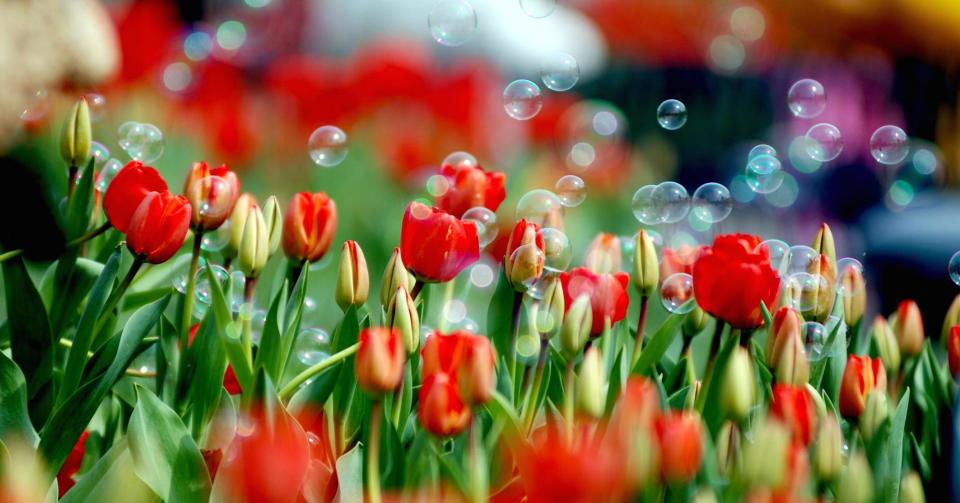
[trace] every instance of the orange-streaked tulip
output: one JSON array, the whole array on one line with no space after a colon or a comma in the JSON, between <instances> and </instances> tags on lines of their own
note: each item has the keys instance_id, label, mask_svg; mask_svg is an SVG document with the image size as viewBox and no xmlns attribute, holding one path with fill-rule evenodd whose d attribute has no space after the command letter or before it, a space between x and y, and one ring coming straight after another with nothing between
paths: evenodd
<instances>
[{"instance_id":1,"label":"orange-streaked tulip","mask_svg":"<svg viewBox=\"0 0 960 503\"><path fill-rule=\"evenodd\" d=\"M205 161L194 163L185 181L183 194L190 202L193 209L191 225L194 229L203 230L214 230L220 227L230 216L240 195L240 186L239 177L224 164L216 168L210 168Z\"/></svg>"},{"instance_id":2,"label":"orange-streaked tulip","mask_svg":"<svg viewBox=\"0 0 960 503\"><path fill-rule=\"evenodd\" d=\"M689 481L699 472L703 456L702 438L704 430L703 424L699 416L694 412L686 412L672 411L658 418L655 422L655 428L661 449L661 476L667 483L681 483Z\"/></svg>"},{"instance_id":3,"label":"orange-streaked tulip","mask_svg":"<svg viewBox=\"0 0 960 503\"><path fill-rule=\"evenodd\" d=\"M865 281L862 272L856 267L848 267L841 271L840 284L843 293L842 297L844 318L848 325L852 325L862 320L865 312L866 304L866 290Z\"/></svg>"},{"instance_id":4,"label":"orange-streaked tulip","mask_svg":"<svg viewBox=\"0 0 960 503\"><path fill-rule=\"evenodd\" d=\"M397 330L379 327L361 330L358 338L359 346L357 350L355 370L358 385L370 394L377 395L395 390L402 383L406 353L401 335Z\"/></svg>"},{"instance_id":5,"label":"orange-streaked tulip","mask_svg":"<svg viewBox=\"0 0 960 503\"><path fill-rule=\"evenodd\" d=\"M768 366L772 369L776 368L782 353L790 341L790 338L801 338L801 326L803 321L799 313L791 307L787 306L783 306L774 313L773 322L769 330L765 348L765 359Z\"/></svg>"},{"instance_id":6,"label":"orange-streaked tulip","mask_svg":"<svg viewBox=\"0 0 960 503\"><path fill-rule=\"evenodd\" d=\"M913 300L905 300L899 303L894 323L892 327L899 346L900 351L904 358L908 358L919 354L923 344L924 338L924 330L922 316L918 306Z\"/></svg>"},{"instance_id":7,"label":"orange-streaked tulip","mask_svg":"<svg viewBox=\"0 0 960 503\"><path fill-rule=\"evenodd\" d=\"M540 226L521 218L514 227L509 237L504 258L504 269L506 277L516 291L525 291L528 285L542 274L545 263L544 246L544 241L540 231Z\"/></svg>"},{"instance_id":8,"label":"orange-streaked tulip","mask_svg":"<svg viewBox=\"0 0 960 503\"><path fill-rule=\"evenodd\" d=\"M131 218L126 235L127 246L135 256L144 258L147 262L155 264L164 262L170 258L178 251L185 241L190 222L190 205L184 197L172 195L169 191L149 193L143 200Z\"/></svg>"},{"instance_id":9,"label":"orange-streaked tulip","mask_svg":"<svg viewBox=\"0 0 960 503\"><path fill-rule=\"evenodd\" d=\"M369 276L365 257L359 244L352 240L346 240L342 247L335 292L335 299L339 307L345 311L350 305L359 306L365 304L369 291Z\"/></svg>"},{"instance_id":10,"label":"orange-streaked tulip","mask_svg":"<svg viewBox=\"0 0 960 503\"><path fill-rule=\"evenodd\" d=\"M388 309L392 302L393 294L401 287L405 288L408 292L413 288L415 280L407 270L400 255L400 247L395 247L388 262L383 274L381 286L380 297L381 304L384 309Z\"/></svg>"},{"instance_id":11,"label":"orange-streaked tulip","mask_svg":"<svg viewBox=\"0 0 960 503\"><path fill-rule=\"evenodd\" d=\"M436 372L425 377L419 392L418 417L422 427L431 434L441 437L449 437L459 434L469 426L471 418L471 411L469 407L462 399L456 383L450 375L444 372Z\"/></svg>"},{"instance_id":12,"label":"orange-streaked tulip","mask_svg":"<svg viewBox=\"0 0 960 503\"><path fill-rule=\"evenodd\" d=\"M468 210L475 207L484 207L495 212L507 195L504 188L505 176L503 172L486 172L482 167L474 165L466 165L456 166L448 164L443 164L440 169L440 175L444 176L449 183L448 189L437 198L436 205L441 209L459 218Z\"/></svg>"},{"instance_id":13,"label":"orange-streaked tulip","mask_svg":"<svg viewBox=\"0 0 960 503\"><path fill-rule=\"evenodd\" d=\"M629 302L627 290L629 282L629 277L626 273L607 274L596 274L584 267L579 267L560 274L560 278L565 296L565 305L572 307L576 299L582 296L590 297L592 316L591 336L598 336L602 334L606 323L612 325L622 320L626 315L627 307Z\"/></svg>"},{"instance_id":14,"label":"orange-streaked tulip","mask_svg":"<svg viewBox=\"0 0 960 503\"><path fill-rule=\"evenodd\" d=\"M817 415L810 395L805 386L793 386L782 384L776 384L773 388L770 406L770 414L788 426L792 433L794 440L806 445L810 443L816 430Z\"/></svg>"},{"instance_id":15,"label":"orange-streaked tulip","mask_svg":"<svg viewBox=\"0 0 960 503\"><path fill-rule=\"evenodd\" d=\"M886 371L881 360L868 357L851 354L848 358L846 366L842 377L839 395L839 410L844 417L851 418L858 418L865 408L866 396L875 389L885 390L887 385Z\"/></svg>"},{"instance_id":16,"label":"orange-streaked tulip","mask_svg":"<svg viewBox=\"0 0 960 503\"><path fill-rule=\"evenodd\" d=\"M433 332L426 340L421 351L423 376L428 376L438 373L443 373L455 378L460 397L468 404L480 404L489 400L495 385L495 354L488 338L465 331L457 331L448 334Z\"/></svg>"},{"instance_id":17,"label":"orange-streaked tulip","mask_svg":"<svg viewBox=\"0 0 960 503\"><path fill-rule=\"evenodd\" d=\"M822 223L818 231L812 244L812 248L817 251L820 255L828 257L827 258L835 268L837 259L835 241L831 229L826 223Z\"/></svg>"},{"instance_id":18,"label":"orange-streaked tulip","mask_svg":"<svg viewBox=\"0 0 960 503\"><path fill-rule=\"evenodd\" d=\"M292 260L314 262L319 260L324 256L333 240L337 225L337 212L335 202L322 192L318 193L299 192L293 196L284 215L282 238L282 244L285 254Z\"/></svg>"}]
</instances>

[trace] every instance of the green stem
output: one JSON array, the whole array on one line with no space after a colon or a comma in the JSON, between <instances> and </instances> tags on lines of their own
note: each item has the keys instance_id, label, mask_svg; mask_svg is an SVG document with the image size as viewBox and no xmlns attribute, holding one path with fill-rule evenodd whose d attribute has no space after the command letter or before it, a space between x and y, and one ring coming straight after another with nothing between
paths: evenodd
<instances>
[{"instance_id":1,"label":"green stem","mask_svg":"<svg viewBox=\"0 0 960 503\"><path fill-rule=\"evenodd\" d=\"M446 332L448 328L448 319L446 311L453 296L455 283L456 279L454 278L444 284L443 296L441 306L441 316L438 324L440 332Z\"/></svg>"},{"instance_id":2,"label":"green stem","mask_svg":"<svg viewBox=\"0 0 960 503\"><path fill-rule=\"evenodd\" d=\"M141 256L136 256L121 284L111 293L106 302L93 332L95 341L105 324L110 314L117 306L142 266L145 262L145 257Z\"/></svg>"},{"instance_id":3,"label":"green stem","mask_svg":"<svg viewBox=\"0 0 960 503\"><path fill-rule=\"evenodd\" d=\"M371 422L369 436L367 462L367 495L369 503L380 503L381 499L380 474L379 471L379 453L382 401L378 398L373 401L372 406Z\"/></svg>"},{"instance_id":4,"label":"green stem","mask_svg":"<svg viewBox=\"0 0 960 503\"><path fill-rule=\"evenodd\" d=\"M68 169L68 175L67 198L68 204L72 198L79 171L78 167L74 165L70 165Z\"/></svg>"},{"instance_id":5,"label":"green stem","mask_svg":"<svg viewBox=\"0 0 960 503\"><path fill-rule=\"evenodd\" d=\"M288 270L288 295L292 293L306 263L305 261L296 261L290 260Z\"/></svg>"},{"instance_id":6,"label":"green stem","mask_svg":"<svg viewBox=\"0 0 960 503\"><path fill-rule=\"evenodd\" d=\"M358 350L359 342L354 344L332 355L326 359L313 365L291 379L279 392L279 397L282 401L286 401L296 390L302 384L312 377L352 355Z\"/></svg>"},{"instance_id":7,"label":"green stem","mask_svg":"<svg viewBox=\"0 0 960 503\"><path fill-rule=\"evenodd\" d=\"M489 483L487 473L487 468L482 443L482 434L481 427L478 421L473 421L470 428L468 450L469 460L470 500L474 503L484 503L488 501L488 489Z\"/></svg>"},{"instance_id":8,"label":"green stem","mask_svg":"<svg viewBox=\"0 0 960 503\"><path fill-rule=\"evenodd\" d=\"M649 300L649 295L641 297L640 311L638 320L635 344L633 350L630 367L632 368L639 358L643 344L643 336L648 312Z\"/></svg>"},{"instance_id":9,"label":"green stem","mask_svg":"<svg viewBox=\"0 0 960 503\"><path fill-rule=\"evenodd\" d=\"M516 344L519 337L520 321L520 316L523 296L523 292L515 292L512 307L511 330L509 344L509 348L506 354L508 370L509 368L512 383L516 383Z\"/></svg>"},{"instance_id":10,"label":"green stem","mask_svg":"<svg viewBox=\"0 0 960 503\"><path fill-rule=\"evenodd\" d=\"M105 222L105 223L98 227L74 239L67 243L67 247L71 247L79 245L102 234L113 227L109 222Z\"/></svg>"},{"instance_id":11,"label":"green stem","mask_svg":"<svg viewBox=\"0 0 960 503\"><path fill-rule=\"evenodd\" d=\"M185 350L188 346L188 336L191 325L192 318L192 314L196 283L196 275L199 265L199 261L201 254L202 237L203 231L198 229L194 236L194 240L192 252L192 258L188 272L186 289L185 289L183 307L180 326L180 347Z\"/></svg>"},{"instance_id":12,"label":"green stem","mask_svg":"<svg viewBox=\"0 0 960 503\"><path fill-rule=\"evenodd\" d=\"M6 261L17 257L23 254L24 249L18 249L10 251L0 254L0 264Z\"/></svg>"},{"instance_id":13,"label":"green stem","mask_svg":"<svg viewBox=\"0 0 960 503\"><path fill-rule=\"evenodd\" d=\"M406 378L394 392L393 397L393 402L391 416L392 423L396 429L400 430L400 420L404 391L407 382Z\"/></svg>"},{"instance_id":14,"label":"green stem","mask_svg":"<svg viewBox=\"0 0 960 503\"><path fill-rule=\"evenodd\" d=\"M541 338L541 345L534 377L531 387L528 392L528 399L524 413L524 431L529 434L536 416L540 388L544 371L545 363L549 347L549 340Z\"/></svg>"},{"instance_id":15,"label":"green stem","mask_svg":"<svg viewBox=\"0 0 960 503\"><path fill-rule=\"evenodd\" d=\"M563 407L563 413L568 441L572 442L573 438L574 422L574 363L572 357L568 362L566 371L564 387L565 397Z\"/></svg>"},{"instance_id":16,"label":"green stem","mask_svg":"<svg viewBox=\"0 0 960 503\"><path fill-rule=\"evenodd\" d=\"M242 316L243 320L242 335L241 339L244 352L249 364L250 368L253 368L252 339L252 316L253 296L256 284L257 278L250 277L246 277L244 288L244 306L239 307L241 311L249 308L251 312L248 315Z\"/></svg>"}]
</instances>

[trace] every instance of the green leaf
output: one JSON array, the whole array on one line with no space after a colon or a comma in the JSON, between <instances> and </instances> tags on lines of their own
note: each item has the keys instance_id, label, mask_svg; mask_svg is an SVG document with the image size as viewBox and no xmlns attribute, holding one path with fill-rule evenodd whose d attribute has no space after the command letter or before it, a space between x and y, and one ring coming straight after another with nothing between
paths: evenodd
<instances>
[{"instance_id":1,"label":"green leaf","mask_svg":"<svg viewBox=\"0 0 960 503\"><path fill-rule=\"evenodd\" d=\"M513 309L516 293L507 280L504 270L501 266L498 282L488 308L486 332L487 336L492 339L497 354L504 358L514 350L510 347L512 326Z\"/></svg>"},{"instance_id":2,"label":"green leaf","mask_svg":"<svg viewBox=\"0 0 960 503\"><path fill-rule=\"evenodd\" d=\"M59 393L58 403L62 403L77 387L88 358L87 354L93 343L95 326L100 318L107 299L114 286L119 267L121 249L117 249L104 267L102 273L94 285L82 314L73 340L73 344L68 352Z\"/></svg>"},{"instance_id":3,"label":"green leaf","mask_svg":"<svg viewBox=\"0 0 960 503\"><path fill-rule=\"evenodd\" d=\"M193 342L188 348L186 357L190 363L191 374L185 373L189 388L188 392L191 426L199 439L199 433L217 409L221 393L223 378L227 365L227 358L221 338L217 334L217 327L211 316L207 317L201 324Z\"/></svg>"},{"instance_id":4,"label":"green leaf","mask_svg":"<svg viewBox=\"0 0 960 503\"><path fill-rule=\"evenodd\" d=\"M159 496L167 502L205 502L209 498L211 482L201 453L178 415L149 390L139 385L135 388L137 392L137 404L130 418L128 429L129 447L137 475Z\"/></svg>"},{"instance_id":5,"label":"green leaf","mask_svg":"<svg viewBox=\"0 0 960 503\"><path fill-rule=\"evenodd\" d=\"M263 368L275 382L280 382L282 369L284 365L283 346L281 339L281 326L285 325L283 317L284 313L279 307L286 304L287 294L287 285L283 284L275 296L266 315L259 349L257 353L254 367L255 371Z\"/></svg>"},{"instance_id":6,"label":"green leaf","mask_svg":"<svg viewBox=\"0 0 960 503\"><path fill-rule=\"evenodd\" d=\"M17 365L0 351L0 440L12 436L18 436L32 445L36 444L37 436L30 421L27 405L27 389L26 382L22 373Z\"/></svg>"},{"instance_id":7,"label":"green leaf","mask_svg":"<svg viewBox=\"0 0 960 503\"><path fill-rule=\"evenodd\" d=\"M878 457L874 469L878 489L877 493L883 501L894 503L899 502L899 491L902 474L903 448L904 433L910 396L910 388L907 388L899 401L890 426L890 431L884 451L884 455Z\"/></svg>"},{"instance_id":8,"label":"green leaf","mask_svg":"<svg viewBox=\"0 0 960 503\"><path fill-rule=\"evenodd\" d=\"M724 416L719 406L720 388L716 381L723 375L733 349L737 346L739 337L731 332L722 343L721 348L716 358L712 371L704 378L702 387L696 404L712 436L718 431Z\"/></svg>"},{"instance_id":9,"label":"green leaf","mask_svg":"<svg viewBox=\"0 0 960 503\"><path fill-rule=\"evenodd\" d=\"M115 353L111 363L103 375L84 383L54 412L41 431L39 449L46 460L52 473L56 473L90 421L103 399L114 385L123 375L125 370L141 349L141 342L159 320L169 300L169 296L135 311L128 320L119 338L115 344L117 349L112 349L112 344L108 344L101 350Z\"/></svg>"},{"instance_id":10,"label":"green leaf","mask_svg":"<svg viewBox=\"0 0 960 503\"><path fill-rule=\"evenodd\" d=\"M336 474L338 479L339 493L339 501L344 502L360 502L364 500L363 481L363 456L359 444L336 460Z\"/></svg>"},{"instance_id":11,"label":"green leaf","mask_svg":"<svg viewBox=\"0 0 960 503\"><path fill-rule=\"evenodd\" d=\"M131 496L137 494L150 494L150 489L136 476L126 438L123 438L112 446L90 469L80 476L75 486L61 499L61 503L92 503L115 500L120 494L132 500Z\"/></svg>"},{"instance_id":12,"label":"green leaf","mask_svg":"<svg viewBox=\"0 0 960 503\"><path fill-rule=\"evenodd\" d=\"M620 369L623 356L626 351L620 351L617 355L612 368L613 370L610 375L605 405L605 409L607 416L611 412L621 391L622 383L622 376Z\"/></svg>"},{"instance_id":13,"label":"green leaf","mask_svg":"<svg viewBox=\"0 0 960 503\"><path fill-rule=\"evenodd\" d=\"M679 336L681 332L679 328L686 315L671 315L654 334L647 345L641 349L641 352L631 371L632 374L643 374L656 363L660 359L670 346L674 339Z\"/></svg>"},{"instance_id":14,"label":"green leaf","mask_svg":"<svg viewBox=\"0 0 960 503\"><path fill-rule=\"evenodd\" d=\"M495 391L490 399L484 406L493 418L504 422L505 426L505 432L514 439L521 439L525 438L519 417L517 416L510 403L503 395Z\"/></svg>"},{"instance_id":15,"label":"green leaf","mask_svg":"<svg viewBox=\"0 0 960 503\"><path fill-rule=\"evenodd\" d=\"M773 326L773 317L765 303L761 301L760 303L760 307L764 322L764 327L768 328Z\"/></svg>"},{"instance_id":16,"label":"green leaf","mask_svg":"<svg viewBox=\"0 0 960 503\"><path fill-rule=\"evenodd\" d=\"M309 275L309 269L307 266L301 273L290 297L287 301L283 325L277 325L283 327L280 348L279 358L280 366L277 370L277 375L282 376L284 372L296 339L298 335L302 317L303 308L307 290Z\"/></svg>"},{"instance_id":17,"label":"green leaf","mask_svg":"<svg viewBox=\"0 0 960 503\"><path fill-rule=\"evenodd\" d=\"M48 309L51 332L55 334L62 333L65 325L74 315L80 305L87 295L104 268L104 264L96 261L84 258L77 258L75 251L64 254L55 265L48 269L40 283L39 291ZM69 272L69 277L65 276Z\"/></svg>"},{"instance_id":18,"label":"green leaf","mask_svg":"<svg viewBox=\"0 0 960 503\"><path fill-rule=\"evenodd\" d=\"M334 413L341 417L347 417L349 402L356 387L356 380L353 376L355 357L351 355L338 365L338 380L333 392L333 401ZM337 338L334 342L335 352L339 352L357 342L360 329L360 321L358 317L358 312L355 306L351 306L347 310L341 323Z\"/></svg>"},{"instance_id":19,"label":"green leaf","mask_svg":"<svg viewBox=\"0 0 960 503\"><path fill-rule=\"evenodd\" d=\"M816 361L811 364L810 378L809 382L816 388L820 389L822 380L836 349L836 341L842 330L845 338L846 323L841 322L835 325L829 333L828 337L823 346L824 350L828 352L829 356ZM844 347L843 356L843 366L846 362L846 352ZM832 396L836 396L835 392Z\"/></svg>"},{"instance_id":20,"label":"green leaf","mask_svg":"<svg viewBox=\"0 0 960 503\"><path fill-rule=\"evenodd\" d=\"M5 292L5 299L10 337L12 358L20 368L28 384L28 396L31 420L35 426L43 424L52 405L54 394L52 376L56 343L51 333L45 308L41 298L28 274L22 258L18 257L2 263Z\"/></svg>"},{"instance_id":21,"label":"green leaf","mask_svg":"<svg viewBox=\"0 0 960 503\"><path fill-rule=\"evenodd\" d=\"M220 336L221 342L226 351L227 358L234 371L241 388L245 390L250 388L253 383L253 370L245 352L241 338L241 328L239 323L233 321L229 304L213 268L205 268L208 282L210 286L211 302L210 306L216 326L216 331ZM230 285L233 281L232 276L229 280Z\"/></svg>"}]
</instances>

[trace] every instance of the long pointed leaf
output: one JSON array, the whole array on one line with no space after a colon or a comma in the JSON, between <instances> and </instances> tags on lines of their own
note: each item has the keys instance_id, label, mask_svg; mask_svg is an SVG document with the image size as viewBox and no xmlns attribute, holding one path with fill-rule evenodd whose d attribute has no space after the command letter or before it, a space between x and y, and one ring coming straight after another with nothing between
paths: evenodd
<instances>
[{"instance_id":1,"label":"long pointed leaf","mask_svg":"<svg viewBox=\"0 0 960 503\"><path fill-rule=\"evenodd\" d=\"M23 374L14 362L0 351L0 440L15 435L33 444L36 442L37 436L30 421L27 406L27 387Z\"/></svg>"}]
</instances>

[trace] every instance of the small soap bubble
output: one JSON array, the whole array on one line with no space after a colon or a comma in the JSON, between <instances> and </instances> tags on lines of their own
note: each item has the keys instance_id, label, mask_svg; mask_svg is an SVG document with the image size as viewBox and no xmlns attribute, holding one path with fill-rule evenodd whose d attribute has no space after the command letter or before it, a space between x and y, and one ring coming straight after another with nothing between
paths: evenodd
<instances>
[{"instance_id":1,"label":"small soap bubble","mask_svg":"<svg viewBox=\"0 0 960 503\"><path fill-rule=\"evenodd\" d=\"M208 219L218 220L227 218L232 210L235 201L234 194L234 185L222 177L211 175L195 181L190 188L191 200L199 202L198 214Z\"/></svg>"},{"instance_id":2,"label":"small soap bubble","mask_svg":"<svg viewBox=\"0 0 960 503\"><path fill-rule=\"evenodd\" d=\"M812 118L821 114L824 110L826 106L826 95L824 87L818 81L811 79L801 79L793 84L788 91L788 106L790 110L796 117L805 118Z\"/></svg>"},{"instance_id":3,"label":"small soap bubble","mask_svg":"<svg viewBox=\"0 0 960 503\"><path fill-rule=\"evenodd\" d=\"M297 358L303 365L308 367L316 364L326 359L330 355L327 351L329 348L330 337L327 332L319 328L305 328L300 331L296 340L296 352Z\"/></svg>"},{"instance_id":4,"label":"small soap bubble","mask_svg":"<svg viewBox=\"0 0 960 503\"><path fill-rule=\"evenodd\" d=\"M557 272L566 270L572 260L572 247L568 237L563 231L553 228L546 228L539 231L544 242L545 263L544 268L549 271Z\"/></svg>"},{"instance_id":5,"label":"small soap bubble","mask_svg":"<svg viewBox=\"0 0 960 503\"><path fill-rule=\"evenodd\" d=\"M658 184L652 194L653 203L657 212L665 223L675 223L684 219L687 215L690 209L690 198L686 189L678 183L672 181L668 181Z\"/></svg>"},{"instance_id":6,"label":"small soap bubble","mask_svg":"<svg viewBox=\"0 0 960 503\"><path fill-rule=\"evenodd\" d=\"M653 194L657 187L656 185L645 185L637 190L632 199L632 210L635 217L639 222L648 225L653 225L663 222L663 217L661 212L654 202Z\"/></svg>"},{"instance_id":7,"label":"small soap bubble","mask_svg":"<svg viewBox=\"0 0 960 503\"><path fill-rule=\"evenodd\" d=\"M801 272L808 272L815 271L819 264L820 258L820 254L811 247L803 245L790 246L789 252L788 265L788 272L792 273Z\"/></svg>"},{"instance_id":8,"label":"small soap bubble","mask_svg":"<svg viewBox=\"0 0 960 503\"><path fill-rule=\"evenodd\" d=\"M91 121L96 122L103 118L106 109L107 101L105 97L98 93L87 93L82 97L86 100L88 107Z\"/></svg>"},{"instance_id":9,"label":"small soap bubble","mask_svg":"<svg viewBox=\"0 0 960 503\"><path fill-rule=\"evenodd\" d=\"M822 292L831 288L826 281L821 275L804 272L796 272L789 275L784 285L791 305L793 308L802 313L815 309Z\"/></svg>"},{"instance_id":10,"label":"small soap bubble","mask_svg":"<svg viewBox=\"0 0 960 503\"><path fill-rule=\"evenodd\" d=\"M496 237L498 233L498 228L496 224L496 213L485 207L475 207L467 210L461 218L461 220L474 222L477 227L477 231L480 247L483 248L492 242Z\"/></svg>"},{"instance_id":11,"label":"small soap bubble","mask_svg":"<svg viewBox=\"0 0 960 503\"><path fill-rule=\"evenodd\" d=\"M951 279L956 285L960 286L960 251L957 251L951 258L948 263L948 269L949 275Z\"/></svg>"},{"instance_id":12,"label":"small soap bubble","mask_svg":"<svg viewBox=\"0 0 960 503\"><path fill-rule=\"evenodd\" d=\"M563 204L561 199L554 193L543 189L535 189L524 194L517 203L516 212L516 220L524 218L528 221L539 225L544 228L555 219L557 215L562 215L563 209Z\"/></svg>"},{"instance_id":13,"label":"small soap bubble","mask_svg":"<svg viewBox=\"0 0 960 503\"><path fill-rule=\"evenodd\" d=\"M542 107L542 98L540 88L534 83L528 80L522 79L518 79L507 85L503 92L503 105L506 112L510 117L519 120L529 120L538 114Z\"/></svg>"},{"instance_id":14,"label":"small soap bubble","mask_svg":"<svg viewBox=\"0 0 960 503\"><path fill-rule=\"evenodd\" d=\"M519 268L522 270L533 270L538 263L543 267L545 263L545 253L533 243L518 246L511 255L510 260L514 269ZM531 275L522 281L522 285L528 289L534 286L540 280L539 276ZM542 298L542 292L538 298Z\"/></svg>"},{"instance_id":15,"label":"small soap bubble","mask_svg":"<svg viewBox=\"0 0 960 503\"><path fill-rule=\"evenodd\" d=\"M811 363L817 362L829 355L825 345L827 340L828 335L827 330L824 325L815 321L808 321L801 324L801 334L804 340L805 351L808 359Z\"/></svg>"},{"instance_id":16,"label":"small soap bubble","mask_svg":"<svg viewBox=\"0 0 960 503\"><path fill-rule=\"evenodd\" d=\"M661 127L668 130L676 130L682 127L687 122L687 111L685 106L681 101L674 99L667 99L658 106L657 113L657 120Z\"/></svg>"},{"instance_id":17,"label":"small soap bubble","mask_svg":"<svg viewBox=\"0 0 960 503\"><path fill-rule=\"evenodd\" d=\"M790 252L790 247L786 242L775 239L769 239L760 243L757 247L756 251L760 253L767 253L771 266L775 270L780 271L784 269L789 262Z\"/></svg>"},{"instance_id":18,"label":"small soap bubble","mask_svg":"<svg viewBox=\"0 0 960 503\"><path fill-rule=\"evenodd\" d=\"M127 122L122 125L118 131L118 143L131 159L149 164L156 161L162 156L164 149L164 137L162 131L154 125L147 123Z\"/></svg>"},{"instance_id":19,"label":"small soap bubble","mask_svg":"<svg viewBox=\"0 0 960 503\"><path fill-rule=\"evenodd\" d=\"M664 279L660 287L660 294L663 307L668 311L675 314L683 314L691 312L695 306L695 302L687 302L693 299L694 294L693 279L692 275L685 273L676 273Z\"/></svg>"},{"instance_id":20,"label":"small soap bubble","mask_svg":"<svg viewBox=\"0 0 960 503\"><path fill-rule=\"evenodd\" d=\"M905 132L899 127L892 125L886 125L877 129L871 136L869 142L871 154L876 161L885 165L896 165L903 161L907 156L909 152L909 141Z\"/></svg>"},{"instance_id":21,"label":"small soap bubble","mask_svg":"<svg viewBox=\"0 0 960 503\"><path fill-rule=\"evenodd\" d=\"M578 82L580 75L580 68L575 58L570 54L559 52L548 54L541 63L540 70L541 80L548 89L559 92L566 91L572 88Z\"/></svg>"},{"instance_id":22,"label":"small soap bubble","mask_svg":"<svg viewBox=\"0 0 960 503\"><path fill-rule=\"evenodd\" d=\"M693 214L702 221L708 223L716 223L722 221L728 217L732 210L733 206L733 201L729 190L721 184L712 182L701 185L695 190L692 200Z\"/></svg>"},{"instance_id":23,"label":"small soap bubble","mask_svg":"<svg viewBox=\"0 0 960 503\"><path fill-rule=\"evenodd\" d=\"M831 161L837 158L843 150L843 142L841 134L837 127L828 123L818 123L810 128L805 135L806 143L806 153L816 161L825 162Z\"/></svg>"},{"instance_id":24,"label":"small soap bubble","mask_svg":"<svg viewBox=\"0 0 960 503\"><path fill-rule=\"evenodd\" d=\"M336 126L326 125L313 130L308 140L308 152L311 159L317 166L328 168L338 165L344 160L348 152L348 138L345 132Z\"/></svg>"},{"instance_id":25,"label":"small soap bubble","mask_svg":"<svg viewBox=\"0 0 960 503\"><path fill-rule=\"evenodd\" d=\"M465 168L475 168L479 166L477 159L470 153L462 151L457 151L447 155L442 162L441 168L450 167L454 168L455 171Z\"/></svg>"},{"instance_id":26,"label":"small soap bubble","mask_svg":"<svg viewBox=\"0 0 960 503\"><path fill-rule=\"evenodd\" d=\"M94 161L94 169L97 171L101 171L106 163L110 158L110 152L108 148L101 143L93 140L91 143L89 155Z\"/></svg>"},{"instance_id":27,"label":"small soap bubble","mask_svg":"<svg viewBox=\"0 0 960 503\"><path fill-rule=\"evenodd\" d=\"M763 155L768 155L773 157L777 157L777 152L772 146L765 144L758 144L751 149L748 154L748 161L758 156Z\"/></svg>"},{"instance_id":28,"label":"small soap bubble","mask_svg":"<svg viewBox=\"0 0 960 503\"><path fill-rule=\"evenodd\" d=\"M745 178L748 185L754 192L762 194L768 194L780 188L783 183L784 175L780 161L771 155L762 154L751 158L746 167L745 172Z\"/></svg>"},{"instance_id":29,"label":"small soap bubble","mask_svg":"<svg viewBox=\"0 0 960 503\"><path fill-rule=\"evenodd\" d=\"M465 44L473 35L477 28L477 15L472 5L465 0L439 0L428 15L428 27L432 38L439 44L450 47L456 47Z\"/></svg>"},{"instance_id":30,"label":"small soap bubble","mask_svg":"<svg viewBox=\"0 0 960 503\"><path fill-rule=\"evenodd\" d=\"M560 199L563 205L567 207L576 207L583 203L587 195L585 183L579 176L573 175L565 175L558 180L555 185L556 194Z\"/></svg>"},{"instance_id":31,"label":"small soap bubble","mask_svg":"<svg viewBox=\"0 0 960 503\"><path fill-rule=\"evenodd\" d=\"M106 192L110 184L124 166L119 160L111 158L107 160L103 167L100 171L95 182L95 187L101 194Z\"/></svg>"},{"instance_id":32,"label":"small soap bubble","mask_svg":"<svg viewBox=\"0 0 960 503\"><path fill-rule=\"evenodd\" d=\"M201 247L204 251L217 252L223 249L229 241L231 232L230 227L230 221L226 220L217 230L207 231L204 232L201 242Z\"/></svg>"}]
</instances>

